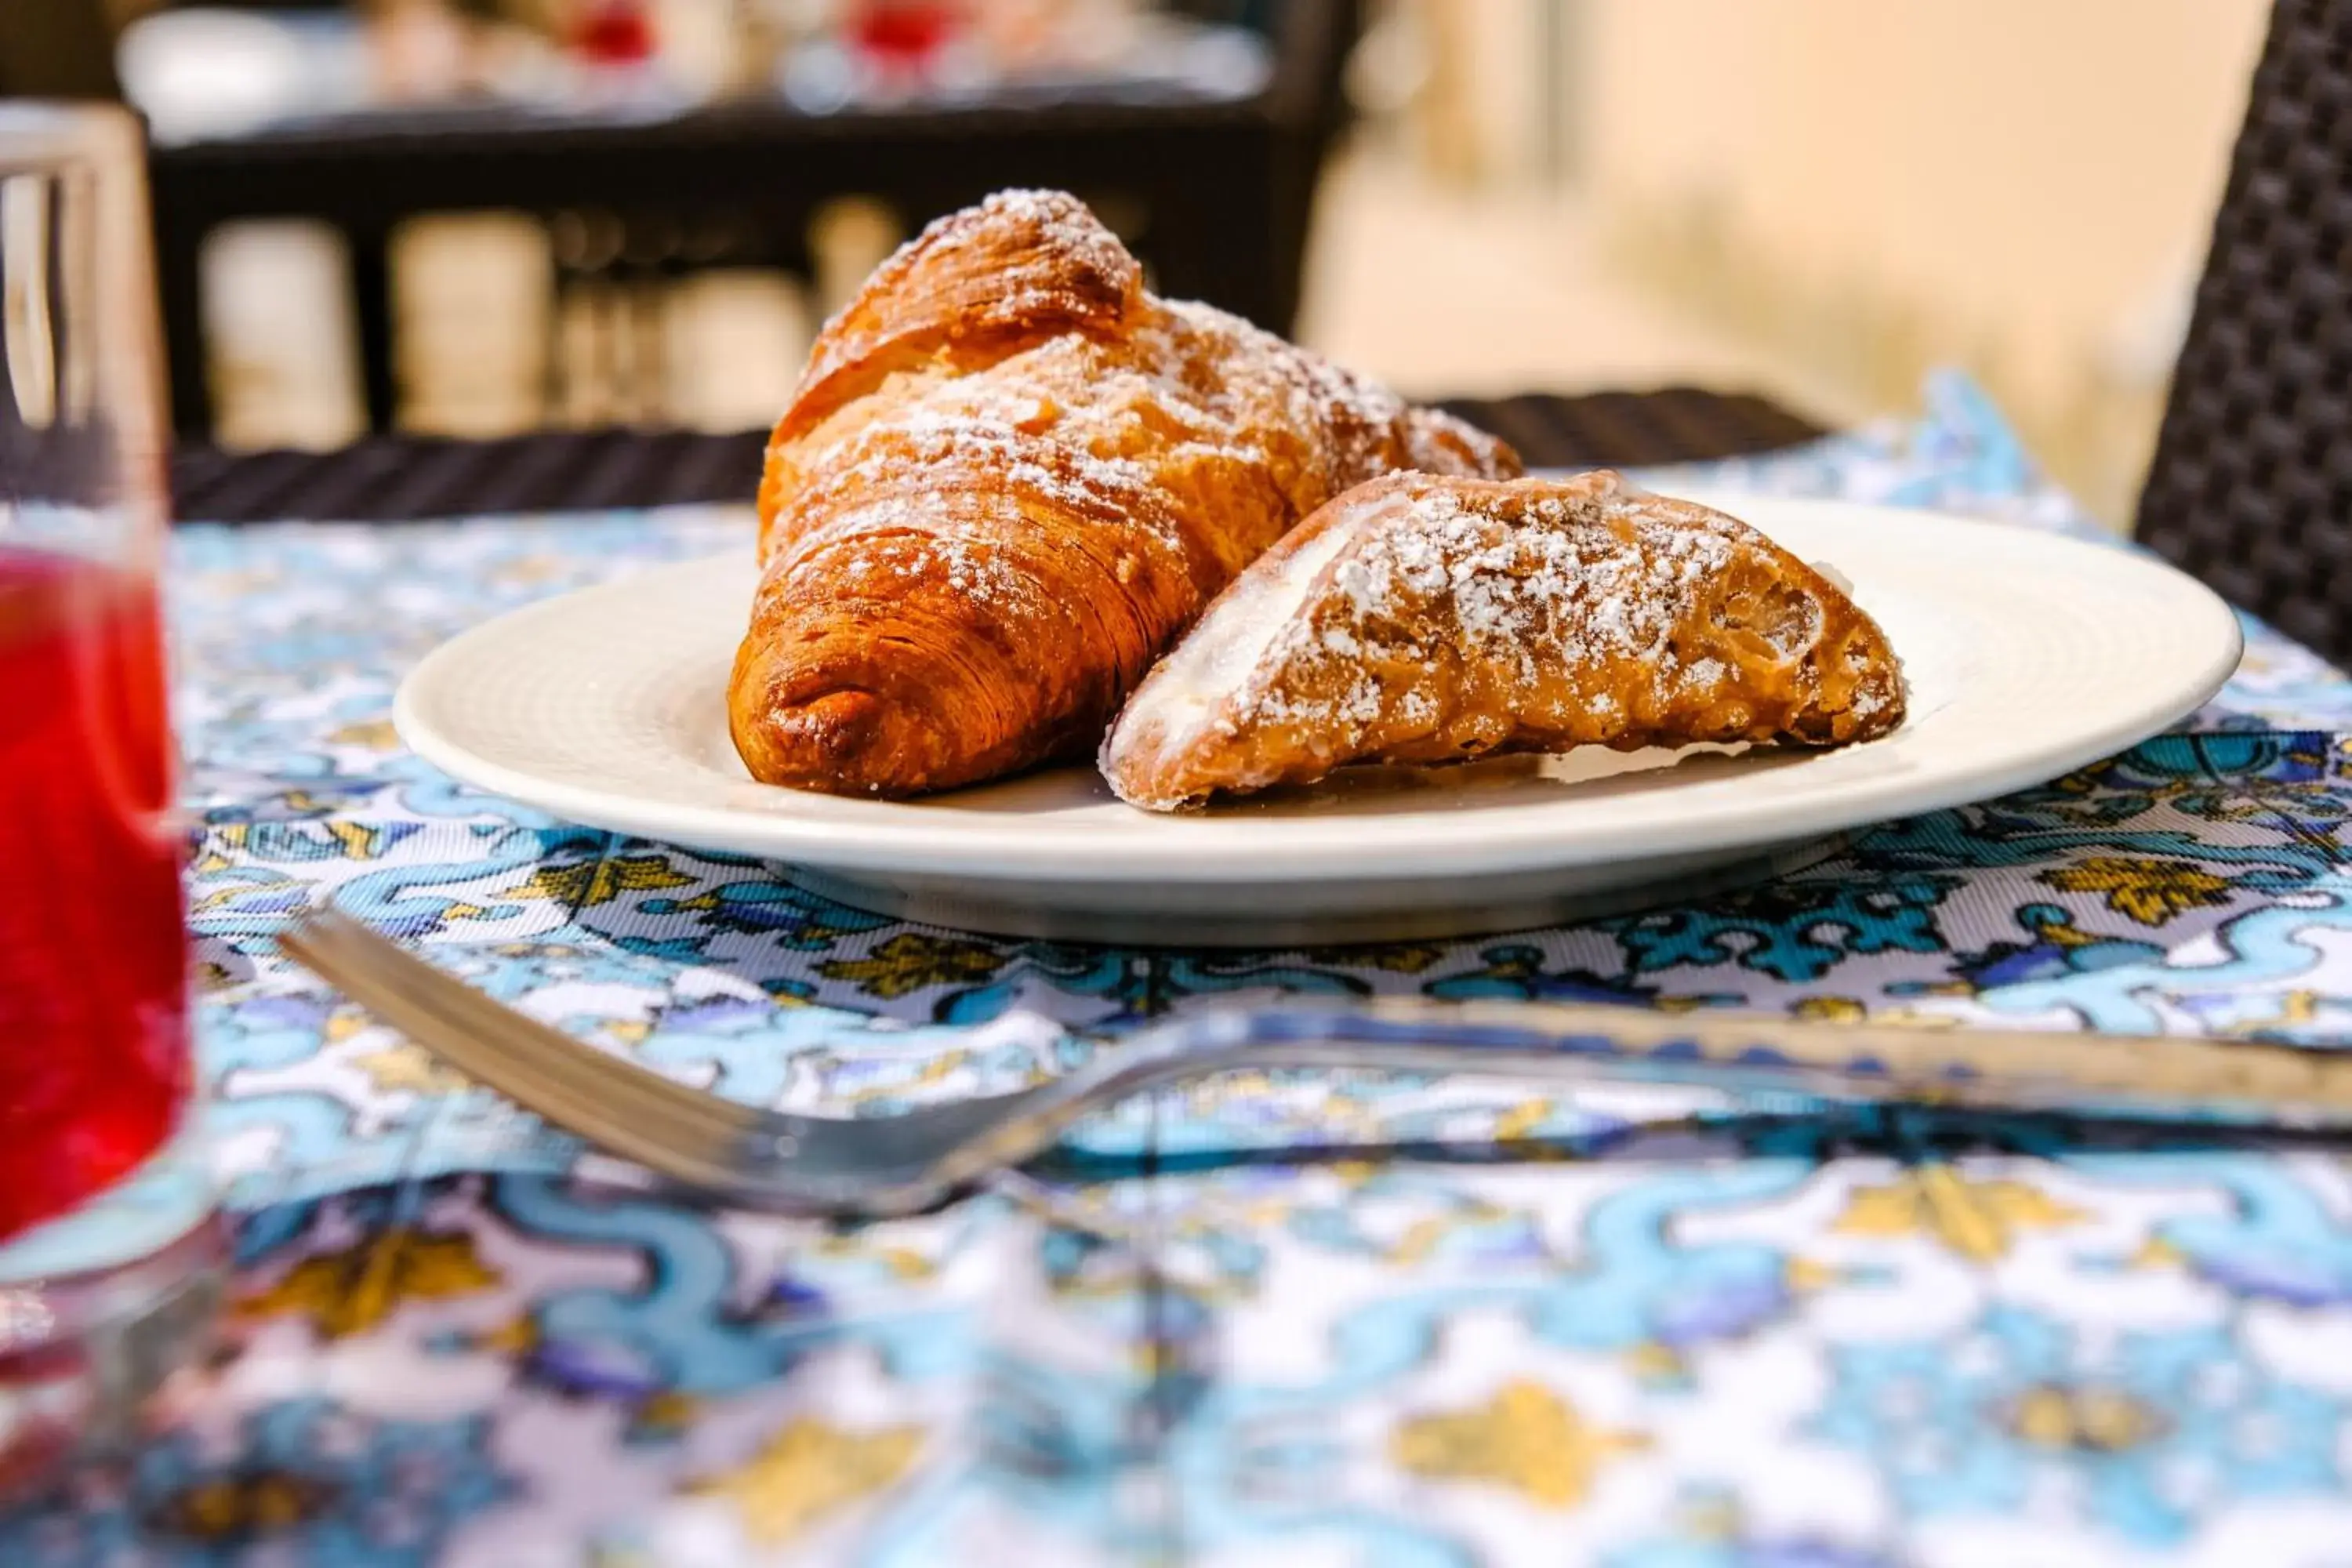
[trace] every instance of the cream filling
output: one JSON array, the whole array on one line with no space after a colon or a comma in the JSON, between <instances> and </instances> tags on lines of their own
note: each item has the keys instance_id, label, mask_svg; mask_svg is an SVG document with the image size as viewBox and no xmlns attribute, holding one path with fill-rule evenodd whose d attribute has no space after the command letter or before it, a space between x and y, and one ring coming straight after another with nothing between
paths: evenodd
<instances>
[{"instance_id":1,"label":"cream filling","mask_svg":"<svg viewBox=\"0 0 2352 1568\"><path fill-rule=\"evenodd\" d=\"M1296 551L1274 572L1248 570L1150 675L1121 713L1107 750L1116 752L1130 735L1156 723L1167 746L1182 747L1200 738L1223 701L1236 694L1270 653L1281 634L1301 614L1318 578L1355 539L1356 530L1334 525Z\"/></svg>"}]
</instances>

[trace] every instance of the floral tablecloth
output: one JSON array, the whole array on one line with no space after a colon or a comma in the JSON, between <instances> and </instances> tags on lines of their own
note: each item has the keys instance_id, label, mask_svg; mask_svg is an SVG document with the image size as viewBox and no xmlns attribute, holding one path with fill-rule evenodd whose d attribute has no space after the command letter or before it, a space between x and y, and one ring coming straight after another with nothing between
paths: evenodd
<instances>
[{"instance_id":1,"label":"floral tablecloth","mask_svg":"<svg viewBox=\"0 0 2352 1568\"><path fill-rule=\"evenodd\" d=\"M519 602L740 539L742 514L699 510L371 528L307 525L183 531L172 579L192 805L202 821L193 884L215 1145L240 1218L236 1305L217 1363L179 1387L152 1440L43 1509L0 1521L0 1563L672 1564L1592 1563L1612 1568L1860 1568L1865 1564L2352 1564L2352 1173L2329 1157L2073 1146L2043 1131L1917 1114L1839 1117L1748 1136L1647 1140L1602 1159L1315 1161L1295 1152L1333 1142L1546 1145L1595 1115L1507 1085L1279 1079L1155 1098L1091 1124L1038 1181L914 1221L844 1227L703 1211L604 1181L570 1143L450 1075L275 953L271 933L323 890L482 987L605 1047L751 1100L864 1112L1019 1083L1173 1010L1305 993L1582 998L1853 1017L2210 1032L2327 1046L2352 1035L2351 680L2256 626L2239 678L2187 728L2039 790L1870 831L1834 862L1713 902L1475 941L1235 955L990 939L870 916L790 889L753 863L584 830L456 786L400 748L385 716L398 673L443 636ZM1996 512L2023 526L2084 528L1965 383L1937 382L1920 418L1697 475L1713 483Z\"/></svg>"}]
</instances>

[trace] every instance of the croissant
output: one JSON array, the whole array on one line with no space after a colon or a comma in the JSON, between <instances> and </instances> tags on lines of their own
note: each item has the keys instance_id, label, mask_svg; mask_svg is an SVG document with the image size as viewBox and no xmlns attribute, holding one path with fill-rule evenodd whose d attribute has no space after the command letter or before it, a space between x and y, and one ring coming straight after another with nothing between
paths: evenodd
<instances>
[{"instance_id":1,"label":"croissant","mask_svg":"<svg viewBox=\"0 0 2352 1568\"><path fill-rule=\"evenodd\" d=\"M1162 811L1226 792L1311 782L1352 761L1428 764L1501 752L1773 741L1827 747L1884 736L1903 721L1906 697L1900 668L1881 629L1828 579L1738 521L1690 502L1645 494L1606 471L1566 479L1501 482L1405 475L1372 481L1326 505L1226 588L1182 643L1148 676L1109 732L1098 760L1114 790L1129 803Z\"/></svg>"},{"instance_id":2,"label":"croissant","mask_svg":"<svg viewBox=\"0 0 2352 1568\"><path fill-rule=\"evenodd\" d=\"M1409 408L1387 392L1220 310L1152 296L1135 260L1075 197L1012 191L937 222L883 265L817 340L795 397L772 436L759 495L761 580L728 692L731 734L746 766L762 782L893 797L965 784L1093 750L1126 696L1220 588L1302 518L1354 484L1402 468L1496 477L1518 471L1504 444L1436 412Z\"/></svg>"}]
</instances>

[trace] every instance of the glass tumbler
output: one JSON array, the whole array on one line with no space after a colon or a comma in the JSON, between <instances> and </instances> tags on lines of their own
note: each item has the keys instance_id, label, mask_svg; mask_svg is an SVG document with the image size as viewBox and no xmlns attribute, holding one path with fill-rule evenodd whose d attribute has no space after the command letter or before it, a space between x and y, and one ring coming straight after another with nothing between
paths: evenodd
<instances>
[{"instance_id":1,"label":"glass tumbler","mask_svg":"<svg viewBox=\"0 0 2352 1568\"><path fill-rule=\"evenodd\" d=\"M163 402L142 146L135 121L113 109L0 103L0 1507L37 1487L79 1451L129 1436L147 1393L195 1350L217 1289L219 1247L209 1181L184 1130L191 1097L187 950L156 581L166 521Z\"/></svg>"}]
</instances>

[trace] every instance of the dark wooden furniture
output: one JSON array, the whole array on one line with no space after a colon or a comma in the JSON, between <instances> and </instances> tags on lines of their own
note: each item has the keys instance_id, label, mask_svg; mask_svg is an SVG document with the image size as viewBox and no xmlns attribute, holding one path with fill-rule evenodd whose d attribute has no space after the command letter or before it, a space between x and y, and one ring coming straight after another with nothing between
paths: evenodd
<instances>
[{"instance_id":1,"label":"dark wooden furniture","mask_svg":"<svg viewBox=\"0 0 2352 1568\"><path fill-rule=\"evenodd\" d=\"M1177 88L1110 87L1008 95L966 105L809 114L771 97L715 103L648 121L497 108L352 115L211 142L156 148L152 160L157 244L176 426L198 438L211 426L197 264L205 236L229 219L297 216L322 219L342 230L351 250L366 405L373 428L388 429L395 405L385 247L396 224L417 214L490 210L593 213L617 218L632 234L661 234L660 257L746 259L804 268L806 226L822 204L845 195L875 195L917 223L1010 184L1055 185L1112 203L1133 218L1133 242L1168 291L1213 301L1281 331L1296 313L1313 186L1339 115L1340 68L1357 26L1357 0L1284 0L1272 16L1274 71L1264 89L1246 98L1212 97Z\"/></svg>"},{"instance_id":2,"label":"dark wooden furniture","mask_svg":"<svg viewBox=\"0 0 2352 1568\"><path fill-rule=\"evenodd\" d=\"M101 0L6 0L0 4L0 98L111 99L120 95L113 65L113 37Z\"/></svg>"},{"instance_id":3,"label":"dark wooden furniture","mask_svg":"<svg viewBox=\"0 0 2352 1568\"><path fill-rule=\"evenodd\" d=\"M483 443L381 435L336 452L231 454L198 445L182 448L172 469L176 515L184 521L236 522L289 519L391 521L455 516L605 509L705 501L748 501L753 491L766 435L761 431L722 436L627 431L552 432ZM1672 387L1652 392L1447 400L1447 408L1512 440L1530 466L1646 466L1750 455L1801 443L1824 434L1821 426L1764 398Z\"/></svg>"},{"instance_id":4,"label":"dark wooden furniture","mask_svg":"<svg viewBox=\"0 0 2352 1568\"><path fill-rule=\"evenodd\" d=\"M2352 0L2276 0L2188 333L2138 513L2138 537L2239 605L2340 663L2352 663Z\"/></svg>"}]
</instances>

